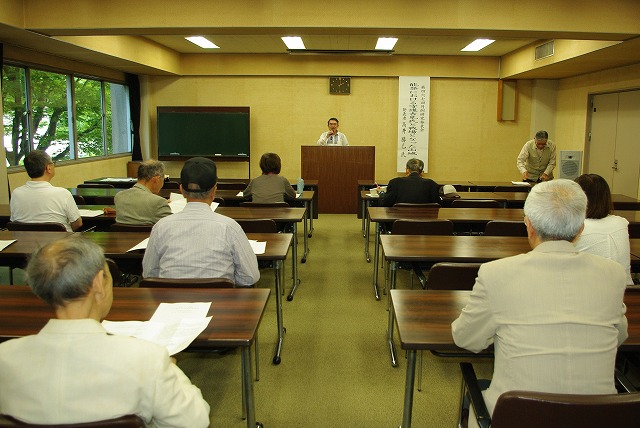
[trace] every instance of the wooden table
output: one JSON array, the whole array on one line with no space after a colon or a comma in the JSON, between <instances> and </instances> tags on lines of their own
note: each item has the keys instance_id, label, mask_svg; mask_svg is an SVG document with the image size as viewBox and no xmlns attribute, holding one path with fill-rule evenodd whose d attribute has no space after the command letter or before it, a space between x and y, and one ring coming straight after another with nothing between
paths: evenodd
<instances>
[{"instance_id":1,"label":"wooden table","mask_svg":"<svg viewBox=\"0 0 640 428\"><path fill-rule=\"evenodd\" d=\"M403 418L402 428L411 428L411 421L417 350L447 350L464 351L454 344L451 332L451 324L459 315L468 300L470 291L437 291L391 290L391 298L397 322L401 347L408 351ZM629 337L620 347L623 351L640 351L640 292L626 292L624 299L627 309L628 331Z\"/></svg>"},{"instance_id":2,"label":"wooden table","mask_svg":"<svg viewBox=\"0 0 640 428\"><path fill-rule=\"evenodd\" d=\"M281 296L282 290L283 263L286 258L293 238L292 234L286 233L251 233L247 235L249 239L267 242L265 253L257 255L257 260L273 262L275 277L277 324L278 339L273 360L274 364L279 364L281 360L281 354L284 332ZM106 257L113 259L122 270L129 272L141 272L141 265L145 250L127 251L149 237L149 232L129 232L123 233L101 232L89 232L81 234L86 238L96 243L102 247ZM0 252L0 264L15 267L23 267L31 253L36 249L50 242L70 236L72 232L1 231L0 231L0 240L16 239L18 240Z\"/></svg>"},{"instance_id":3,"label":"wooden table","mask_svg":"<svg viewBox=\"0 0 640 428\"><path fill-rule=\"evenodd\" d=\"M206 351L213 348L224 347L238 347L242 348L241 361L243 398L246 411L247 428L255 428L255 410L250 349L256 338L258 328L264 312L270 291L265 289L187 289L155 288L113 288L113 305L106 319L114 321L149 320L161 302L213 302L207 316L213 317L207 328L188 346L187 351ZM0 341L35 334L46 324L49 319L55 317L54 312L31 292L30 287L20 286L0 286Z\"/></svg>"},{"instance_id":4,"label":"wooden table","mask_svg":"<svg viewBox=\"0 0 640 428\"><path fill-rule=\"evenodd\" d=\"M379 300L378 287L379 252L380 234L384 224L392 224L394 220L403 219L419 220L432 219L448 219L458 224L485 224L492 220L515 221L523 221L523 211L519 209L489 208L441 208L438 210L425 208L369 207L368 212L369 220L377 223L374 247L374 261L373 286L376 299ZM370 228L367 223L365 246L365 257L369 262L369 244Z\"/></svg>"}]
</instances>

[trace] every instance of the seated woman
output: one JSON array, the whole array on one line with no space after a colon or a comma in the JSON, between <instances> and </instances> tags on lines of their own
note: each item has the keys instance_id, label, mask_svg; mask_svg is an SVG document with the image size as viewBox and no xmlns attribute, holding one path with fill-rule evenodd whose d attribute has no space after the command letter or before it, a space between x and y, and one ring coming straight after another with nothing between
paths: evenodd
<instances>
[{"instance_id":1,"label":"seated woman","mask_svg":"<svg viewBox=\"0 0 640 428\"><path fill-rule=\"evenodd\" d=\"M263 203L271 203L282 202L295 199L296 195L295 191L286 178L279 176L281 169L281 158L275 153L266 153L262 155L260 162L260 167L262 171L262 175L252 180L243 192L245 198L251 198L252 202Z\"/></svg>"},{"instance_id":2,"label":"seated woman","mask_svg":"<svg viewBox=\"0 0 640 428\"><path fill-rule=\"evenodd\" d=\"M595 174L583 174L575 180L582 188L587 195L588 203L586 217L584 224L584 230L575 244L579 250L602 256L618 262L625 269L627 277L627 284L633 284L630 272L630 247L628 229L628 221L624 218L613 214L613 205L609 186L602 176Z\"/></svg>"}]
</instances>

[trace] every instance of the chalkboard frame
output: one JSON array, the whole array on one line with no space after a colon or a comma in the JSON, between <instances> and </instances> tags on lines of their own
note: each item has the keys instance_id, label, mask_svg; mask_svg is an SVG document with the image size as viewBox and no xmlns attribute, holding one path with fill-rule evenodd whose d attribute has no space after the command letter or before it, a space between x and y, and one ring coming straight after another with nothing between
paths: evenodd
<instances>
[{"instance_id":1,"label":"chalkboard frame","mask_svg":"<svg viewBox=\"0 0 640 428\"><path fill-rule=\"evenodd\" d=\"M158 160L177 161L182 161L197 156L203 156L215 160L248 162L250 158L250 107L220 106L158 106L156 120L158 156ZM188 115L193 113L199 116L203 114L211 115L212 120L221 120L223 116L231 113L234 114L246 115L246 139L245 144L238 149L243 155L226 153L219 148L212 147L209 153L187 154L162 154L163 148L167 144L163 144L163 135L161 135L161 127L163 126L162 117L167 113L176 113Z\"/></svg>"}]
</instances>

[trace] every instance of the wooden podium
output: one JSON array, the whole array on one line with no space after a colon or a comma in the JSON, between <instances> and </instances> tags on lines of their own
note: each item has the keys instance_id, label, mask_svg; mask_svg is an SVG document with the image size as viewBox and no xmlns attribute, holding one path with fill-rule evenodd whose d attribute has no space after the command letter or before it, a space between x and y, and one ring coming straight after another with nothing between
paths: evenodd
<instances>
[{"instance_id":1,"label":"wooden podium","mask_svg":"<svg viewBox=\"0 0 640 428\"><path fill-rule=\"evenodd\" d=\"M358 212L358 180L375 180L375 146L301 146L301 177L306 180L318 180L318 213L345 213L354 214Z\"/></svg>"}]
</instances>

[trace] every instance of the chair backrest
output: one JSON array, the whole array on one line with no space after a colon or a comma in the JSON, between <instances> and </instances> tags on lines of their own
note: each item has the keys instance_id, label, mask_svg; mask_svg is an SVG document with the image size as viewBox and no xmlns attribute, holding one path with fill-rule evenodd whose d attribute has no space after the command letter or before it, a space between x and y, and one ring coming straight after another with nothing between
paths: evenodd
<instances>
[{"instance_id":1,"label":"chair backrest","mask_svg":"<svg viewBox=\"0 0 640 428\"><path fill-rule=\"evenodd\" d=\"M175 190L180 188L180 183L179 183L175 181L165 181L163 185L163 187L164 189Z\"/></svg>"},{"instance_id":2,"label":"chair backrest","mask_svg":"<svg viewBox=\"0 0 640 428\"><path fill-rule=\"evenodd\" d=\"M232 280L224 278L194 278L186 279L164 278L144 278L140 280L139 287L160 288L234 288L235 284Z\"/></svg>"},{"instance_id":3,"label":"chair backrest","mask_svg":"<svg viewBox=\"0 0 640 428\"><path fill-rule=\"evenodd\" d=\"M520 185L522 186L496 186L493 191L496 192L522 192L527 193L531 190L530 186L524 186Z\"/></svg>"},{"instance_id":4,"label":"chair backrest","mask_svg":"<svg viewBox=\"0 0 640 428\"><path fill-rule=\"evenodd\" d=\"M111 273L113 284L114 287L120 287L122 283L122 274L118 266L115 261L109 258L106 258L106 261L109 268L110 273Z\"/></svg>"},{"instance_id":5,"label":"chair backrest","mask_svg":"<svg viewBox=\"0 0 640 428\"><path fill-rule=\"evenodd\" d=\"M489 236L515 236L526 237L528 236L526 226L523 221L510 221L494 220L488 222L485 227L484 235Z\"/></svg>"},{"instance_id":6,"label":"chair backrest","mask_svg":"<svg viewBox=\"0 0 640 428\"><path fill-rule=\"evenodd\" d=\"M114 200L114 196L94 196L92 197L93 201L93 205L113 205L115 204Z\"/></svg>"},{"instance_id":7,"label":"chair backrest","mask_svg":"<svg viewBox=\"0 0 640 428\"><path fill-rule=\"evenodd\" d=\"M245 233L277 233L278 231L277 225L275 221L271 219L238 219L237 222L241 226Z\"/></svg>"},{"instance_id":8,"label":"chair backrest","mask_svg":"<svg viewBox=\"0 0 640 428\"><path fill-rule=\"evenodd\" d=\"M67 230L64 224L52 222L34 223L10 222L6 224L6 229L13 231L67 231Z\"/></svg>"},{"instance_id":9,"label":"chair backrest","mask_svg":"<svg viewBox=\"0 0 640 428\"><path fill-rule=\"evenodd\" d=\"M92 422L69 424L60 424L56 425L48 424L44 425L36 424L30 424L22 422L10 416L0 415L0 427L27 427L36 428L40 427L59 428L144 428L145 426L144 422L138 415L128 415L112 419Z\"/></svg>"},{"instance_id":10,"label":"chair backrest","mask_svg":"<svg viewBox=\"0 0 640 428\"><path fill-rule=\"evenodd\" d=\"M247 186L247 184L242 182L218 182L217 184L217 188L221 190L244 190Z\"/></svg>"},{"instance_id":11,"label":"chair backrest","mask_svg":"<svg viewBox=\"0 0 640 428\"><path fill-rule=\"evenodd\" d=\"M242 207L272 207L270 208L279 207L289 207L290 205L286 202L265 203L247 202L243 202L239 205Z\"/></svg>"},{"instance_id":12,"label":"chair backrest","mask_svg":"<svg viewBox=\"0 0 640 428\"><path fill-rule=\"evenodd\" d=\"M629 237L632 239L636 239L640 238L640 223L629 223L628 227Z\"/></svg>"},{"instance_id":13,"label":"chair backrest","mask_svg":"<svg viewBox=\"0 0 640 428\"><path fill-rule=\"evenodd\" d=\"M456 199L451 202L451 207L454 208L500 208L501 206L499 202L495 200L491 199L484 200L478 199Z\"/></svg>"},{"instance_id":14,"label":"chair backrest","mask_svg":"<svg viewBox=\"0 0 640 428\"><path fill-rule=\"evenodd\" d=\"M558 394L524 391L509 391L499 397L492 415L491 428L517 427L522 428L544 427L551 428L592 427L607 427L626 428L637 427L640 420L640 393L593 395L580 395Z\"/></svg>"},{"instance_id":15,"label":"chair backrest","mask_svg":"<svg viewBox=\"0 0 640 428\"><path fill-rule=\"evenodd\" d=\"M153 224L135 225L119 223L113 223L110 227L110 231L127 232L149 232L153 229Z\"/></svg>"},{"instance_id":16,"label":"chair backrest","mask_svg":"<svg viewBox=\"0 0 640 428\"><path fill-rule=\"evenodd\" d=\"M457 263L441 262L433 265L429 271L426 288L432 290L471 290L475 282L481 263Z\"/></svg>"},{"instance_id":17,"label":"chair backrest","mask_svg":"<svg viewBox=\"0 0 640 428\"><path fill-rule=\"evenodd\" d=\"M77 185L77 188L115 188L115 186L111 184L105 183L82 183Z\"/></svg>"},{"instance_id":18,"label":"chair backrest","mask_svg":"<svg viewBox=\"0 0 640 428\"><path fill-rule=\"evenodd\" d=\"M431 208L438 209L442 206L438 203L396 203L392 206L394 207L415 208Z\"/></svg>"},{"instance_id":19,"label":"chair backrest","mask_svg":"<svg viewBox=\"0 0 640 428\"><path fill-rule=\"evenodd\" d=\"M391 231L392 234L407 235L453 235L454 227L453 223L449 220L445 219L421 220L410 220L400 219L394 221Z\"/></svg>"},{"instance_id":20,"label":"chair backrest","mask_svg":"<svg viewBox=\"0 0 640 428\"><path fill-rule=\"evenodd\" d=\"M80 195L73 195L74 200L77 206L78 205L86 205L86 203L84 197Z\"/></svg>"}]
</instances>

